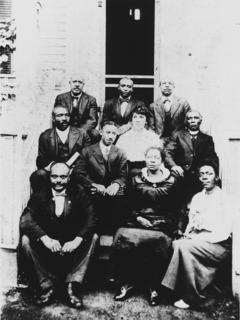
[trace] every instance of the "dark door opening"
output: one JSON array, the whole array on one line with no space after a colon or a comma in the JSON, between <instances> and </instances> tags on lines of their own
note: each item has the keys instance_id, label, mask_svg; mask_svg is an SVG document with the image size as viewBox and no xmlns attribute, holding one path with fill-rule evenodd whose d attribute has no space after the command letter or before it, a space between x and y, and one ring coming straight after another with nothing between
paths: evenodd
<instances>
[{"instance_id":1,"label":"dark door opening","mask_svg":"<svg viewBox=\"0 0 240 320\"><path fill-rule=\"evenodd\" d=\"M135 84L135 94L140 98L147 103L151 102L153 98L154 60L154 8L155 0L107 0L106 15L106 98L116 95L116 91L115 87L122 75L131 75Z\"/></svg>"}]
</instances>

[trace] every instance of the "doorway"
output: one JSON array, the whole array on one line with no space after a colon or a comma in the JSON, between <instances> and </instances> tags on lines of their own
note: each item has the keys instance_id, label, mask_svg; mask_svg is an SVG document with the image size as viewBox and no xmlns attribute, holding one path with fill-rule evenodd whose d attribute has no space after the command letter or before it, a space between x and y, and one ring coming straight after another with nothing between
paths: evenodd
<instances>
[{"instance_id":1,"label":"doorway","mask_svg":"<svg viewBox=\"0 0 240 320\"><path fill-rule=\"evenodd\" d=\"M153 101L154 77L154 12L155 0L106 0L106 70L105 85L106 89L105 94L106 100L117 95L116 86L122 76L130 76L133 80L135 85L134 93L137 98L143 100L147 105Z\"/></svg>"}]
</instances>

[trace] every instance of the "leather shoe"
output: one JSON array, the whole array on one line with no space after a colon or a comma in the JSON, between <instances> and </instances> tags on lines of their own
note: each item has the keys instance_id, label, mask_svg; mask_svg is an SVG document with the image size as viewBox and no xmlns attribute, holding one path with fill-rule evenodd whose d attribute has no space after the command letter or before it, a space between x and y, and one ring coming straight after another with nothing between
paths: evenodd
<instances>
[{"instance_id":1,"label":"leather shoe","mask_svg":"<svg viewBox=\"0 0 240 320\"><path fill-rule=\"evenodd\" d=\"M39 306L43 306L49 304L53 299L54 292L52 288L50 288L45 291L45 292L38 296L38 298L36 300L36 304Z\"/></svg>"},{"instance_id":2,"label":"leather shoe","mask_svg":"<svg viewBox=\"0 0 240 320\"><path fill-rule=\"evenodd\" d=\"M133 286L127 285L123 285L120 289L118 293L114 296L115 301L122 301L126 300L129 296L129 292L133 289Z\"/></svg>"},{"instance_id":3,"label":"leather shoe","mask_svg":"<svg viewBox=\"0 0 240 320\"><path fill-rule=\"evenodd\" d=\"M83 307L83 303L81 298L76 296L73 291L73 287L72 282L70 282L67 287L67 299L70 306L77 309L81 309Z\"/></svg>"},{"instance_id":4,"label":"leather shoe","mask_svg":"<svg viewBox=\"0 0 240 320\"><path fill-rule=\"evenodd\" d=\"M149 302L150 305L153 306L157 306L159 303L159 295L157 291L155 290L150 289Z\"/></svg>"}]
</instances>

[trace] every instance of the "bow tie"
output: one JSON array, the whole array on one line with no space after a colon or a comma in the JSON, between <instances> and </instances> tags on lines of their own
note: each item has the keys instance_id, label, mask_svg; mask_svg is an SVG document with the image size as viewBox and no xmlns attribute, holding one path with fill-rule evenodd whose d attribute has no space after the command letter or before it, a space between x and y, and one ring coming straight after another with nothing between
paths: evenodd
<instances>
[{"instance_id":1,"label":"bow tie","mask_svg":"<svg viewBox=\"0 0 240 320\"><path fill-rule=\"evenodd\" d=\"M120 97L119 99L120 103L127 102L127 104L130 100L130 98L125 98L125 99Z\"/></svg>"},{"instance_id":2,"label":"bow tie","mask_svg":"<svg viewBox=\"0 0 240 320\"><path fill-rule=\"evenodd\" d=\"M54 197L66 197L66 192L65 191L61 193L55 193Z\"/></svg>"}]
</instances>

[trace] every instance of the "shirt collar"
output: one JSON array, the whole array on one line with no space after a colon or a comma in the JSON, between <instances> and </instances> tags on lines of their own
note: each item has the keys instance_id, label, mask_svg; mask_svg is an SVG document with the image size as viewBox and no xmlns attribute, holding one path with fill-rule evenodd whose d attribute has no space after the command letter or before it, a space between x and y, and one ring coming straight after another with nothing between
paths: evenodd
<instances>
[{"instance_id":1,"label":"shirt collar","mask_svg":"<svg viewBox=\"0 0 240 320\"><path fill-rule=\"evenodd\" d=\"M99 143L100 145L100 149L103 150L107 150L109 152L111 148L112 145L106 146L102 141L102 139Z\"/></svg>"},{"instance_id":2,"label":"shirt collar","mask_svg":"<svg viewBox=\"0 0 240 320\"><path fill-rule=\"evenodd\" d=\"M56 130L56 131L59 136L62 136L67 137L68 133L69 135L70 126L69 126L64 130L63 131L58 129L57 127Z\"/></svg>"},{"instance_id":3,"label":"shirt collar","mask_svg":"<svg viewBox=\"0 0 240 320\"><path fill-rule=\"evenodd\" d=\"M71 97L73 98L77 98L79 100L82 95L82 91L79 95L73 95L72 91L71 93Z\"/></svg>"},{"instance_id":4,"label":"shirt collar","mask_svg":"<svg viewBox=\"0 0 240 320\"><path fill-rule=\"evenodd\" d=\"M66 196L66 189L65 189L60 192L58 192L52 188L51 191L52 189L52 193L53 197L58 196Z\"/></svg>"}]
</instances>

